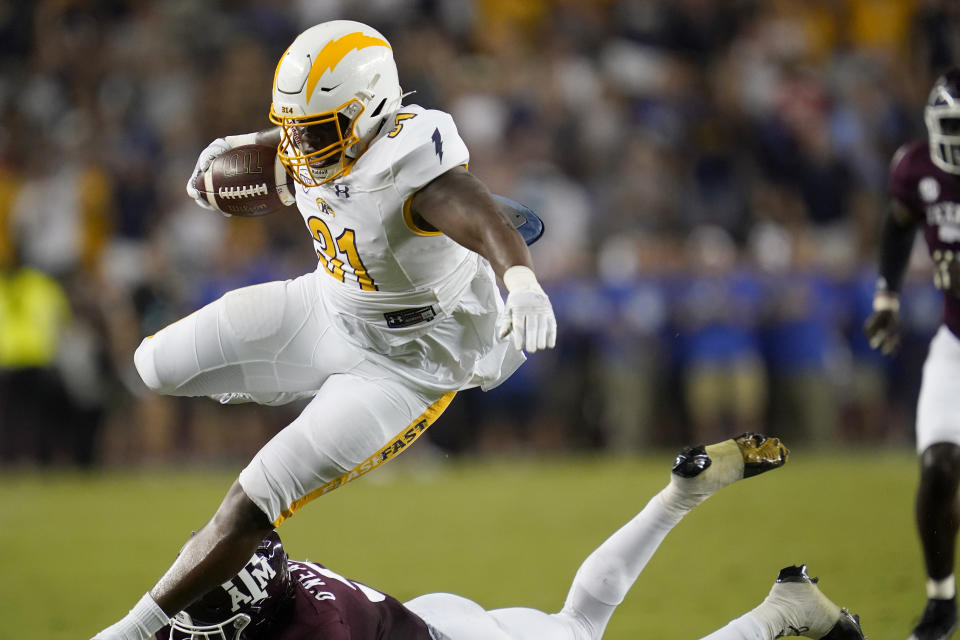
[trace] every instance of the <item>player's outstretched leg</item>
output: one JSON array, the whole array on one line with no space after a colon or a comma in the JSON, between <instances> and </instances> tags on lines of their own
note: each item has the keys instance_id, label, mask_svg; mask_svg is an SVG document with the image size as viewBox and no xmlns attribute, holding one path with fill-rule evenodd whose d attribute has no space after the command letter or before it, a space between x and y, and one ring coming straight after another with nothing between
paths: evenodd
<instances>
[{"instance_id":1,"label":"player's outstretched leg","mask_svg":"<svg viewBox=\"0 0 960 640\"><path fill-rule=\"evenodd\" d=\"M801 636L818 640L865 640L859 621L859 617L836 605L819 590L816 579L808 576L805 565L787 567L781 570L775 583L768 595L758 606L702 639L707 640L772 640L787 636Z\"/></svg>"},{"instance_id":2,"label":"player's outstretched leg","mask_svg":"<svg viewBox=\"0 0 960 640\"><path fill-rule=\"evenodd\" d=\"M742 478L748 478L784 465L789 458L789 449L777 438L751 433L745 433L735 438L705 447L701 445L684 448L676 457L669 486L660 493L661 499L667 509L681 515L702 502L718 490Z\"/></svg>"},{"instance_id":3,"label":"player's outstretched leg","mask_svg":"<svg viewBox=\"0 0 960 640\"><path fill-rule=\"evenodd\" d=\"M808 576L805 565L787 567L781 570L775 583L766 599L754 611L767 619L777 631L776 637L789 636L801 636L818 640L863 640L864 636L859 621L859 617L836 605L819 590L816 579Z\"/></svg>"},{"instance_id":4,"label":"player's outstretched leg","mask_svg":"<svg viewBox=\"0 0 960 640\"><path fill-rule=\"evenodd\" d=\"M783 465L788 459L788 449L777 439L755 434L745 434L711 446L686 447L675 459L669 484L649 501L641 511L593 551L579 568L567 597L564 609L555 617L579 630L575 637L600 638L616 606L620 604L655 551L666 536L688 511L719 489L743 477L749 477ZM496 614L501 623L518 626L517 618L530 616L511 611Z\"/></svg>"},{"instance_id":5,"label":"player's outstretched leg","mask_svg":"<svg viewBox=\"0 0 960 640\"><path fill-rule=\"evenodd\" d=\"M958 619L956 597L948 599L939 599L933 598L929 599L920 620L907 640L945 640L951 636L958 627Z\"/></svg>"}]
</instances>

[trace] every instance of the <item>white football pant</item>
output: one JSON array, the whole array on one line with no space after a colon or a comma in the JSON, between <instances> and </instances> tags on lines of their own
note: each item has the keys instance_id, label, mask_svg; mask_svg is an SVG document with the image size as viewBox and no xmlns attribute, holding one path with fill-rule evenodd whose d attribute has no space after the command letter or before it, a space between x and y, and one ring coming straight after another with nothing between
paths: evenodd
<instances>
[{"instance_id":1,"label":"white football pant","mask_svg":"<svg viewBox=\"0 0 960 640\"><path fill-rule=\"evenodd\" d=\"M931 445L940 442L948 442L960 445L960 340L945 326L941 326L931 341L928 354L923 367L922 378L918 401L916 423L916 446L919 454Z\"/></svg>"},{"instance_id":2,"label":"white football pant","mask_svg":"<svg viewBox=\"0 0 960 640\"><path fill-rule=\"evenodd\" d=\"M266 513L275 526L312 499L386 462L410 445L440 415L455 395L419 388L372 360L363 349L349 343L332 327L312 279L326 275L311 273L289 281L268 283L238 289L145 339L135 353L136 367L147 386L160 393L181 396L220 396L240 393L249 394L254 401L269 404L316 393L299 417L266 444L238 478L246 494Z\"/></svg>"}]
</instances>

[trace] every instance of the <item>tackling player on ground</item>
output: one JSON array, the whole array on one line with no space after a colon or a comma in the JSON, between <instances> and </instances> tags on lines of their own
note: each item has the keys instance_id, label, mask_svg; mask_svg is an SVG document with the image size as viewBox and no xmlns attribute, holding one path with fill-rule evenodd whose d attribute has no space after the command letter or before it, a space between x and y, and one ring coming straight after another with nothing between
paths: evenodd
<instances>
[{"instance_id":1,"label":"tackling player on ground","mask_svg":"<svg viewBox=\"0 0 960 640\"><path fill-rule=\"evenodd\" d=\"M882 231L879 258L879 277L873 305L874 309L864 328L872 346L889 355L899 344L899 294L917 230L922 229L934 266L934 283L944 292L943 322L930 345L923 371L916 418L916 445L921 464L920 479L916 495L915 514L927 572L927 606L909 638L913 640L942 640L950 636L957 627L956 586L954 576L955 550L960 514L957 492L960 481L960 70L952 69L940 77L933 88L924 114L929 140L909 143L897 151L892 161L889 183L891 200Z\"/></svg>"},{"instance_id":2,"label":"tackling player on ground","mask_svg":"<svg viewBox=\"0 0 960 640\"><path fill-rule=\"evenodd\" d=\"M220 640L294 639L357 640L600 640L612 615L668 532L692 509L727 484L784 465L789 453L779 439L748 434L708 447L687 447L677 456L669 483L635 516L591 553L578 569L562 610L553 614L521 607L487 611L469 599L448 593L425 594L403 604L388 595L343 577L320 564L288 560L275 533L268 535L244 569L236 577L215 588L171 620L171 627L158 632L157 640L215 639ZM710 640L772 640L786 635L831 640L864 640L858 618L832 603L817 587L802 565L784 568L766 598L759 605L706 637Z\"/></svg>"},{"instance_id":3,"label":"tackling player on ground","mask_svg":"<svg viewBox=\"0 0 960 640\"><path fill-rule=\"evenodd\" d=\"M286 403L298 398L312 398L300 416L266 444L239 476L210 521L186 545L171 568L120 622L103 631L97 638L142 640L152 636L176 612L241 570L265 535L309 501L384 463L409 446L440 415L458 391L472 387L492 388L508 377L530 352L554 347L556 326L551 303L538 283L525 241L498 207L485 186L465 169L469 155L449 114L401 103L402 94L390 45L380 32L351 20L318 24L299 35L280 59L274 78L270 118L276 128L214 141L201 155L193 175L201 174L218 154L248 143L277 144L279 156L296 183L296 201L319 259L317 271L289 281L267 283L237 290L144 340L134 358L143 381L155 392L184 396L212 396L223 402ZM210 207L196 192L192 175L186 190L203 206ZM504 305L495 278L501 278L509 294Z\"/></svg>"}]
</instances>

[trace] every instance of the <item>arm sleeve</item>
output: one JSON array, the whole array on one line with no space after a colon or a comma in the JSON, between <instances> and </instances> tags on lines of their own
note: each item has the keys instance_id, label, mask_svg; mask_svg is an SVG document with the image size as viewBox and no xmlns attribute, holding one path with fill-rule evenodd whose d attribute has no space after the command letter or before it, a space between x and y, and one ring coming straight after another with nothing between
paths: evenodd
<instances>
[{"instance_id":1,"label":"arm sleeve","mask_svg":"<svg viewBox=\"0 0 960 640\"><path fill-rule=\"evenodd\" d=\"M908 144L897 150L891 161L888 176L888 189L890 200L882 223L879 252L879 277L877 288L895 293L900 291L919 222L916 211L922 207L917 198L917 178L915 170L918 154L927 154L926 148L917 144Z\"/></svg>"},{"instance_id":2,"label":"arm sleeve","mask_svg":"<svg viewBox=\"0 0 960 640\"><path fill-rule=\"evenodd\" d=\"M898 201L892 200L884 220L881 231L879 254L879 275L878 288L895 293L900 291L906 269L912 249L917 225L911 216L904 222L900 222L895 214L895 208L905 206Z\"/></svg>"}]
</instances>

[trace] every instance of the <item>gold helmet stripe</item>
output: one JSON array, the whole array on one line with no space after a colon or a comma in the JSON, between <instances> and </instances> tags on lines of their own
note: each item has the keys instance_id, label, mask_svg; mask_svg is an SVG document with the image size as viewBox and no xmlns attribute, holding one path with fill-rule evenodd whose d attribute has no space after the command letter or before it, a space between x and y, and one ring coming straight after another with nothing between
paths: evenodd
<instances>
[{"instance_id":1,"label":"gold helmet stripe","mask_svg":"<svg viewBox=\"0 0 960 640\"><path fill-rule=\"evenodd\" d=\"M310 69L306 86L306 100L310 100L313 92L320 79L327 70L333 70L347 54L356 49L360 49L372 46L384 46L390 49L390 45L384 40L376 37L366 35L361 32L353 32L345 35L338 39L329 41L318 54Z\"/></svg>"}]
</instances>

